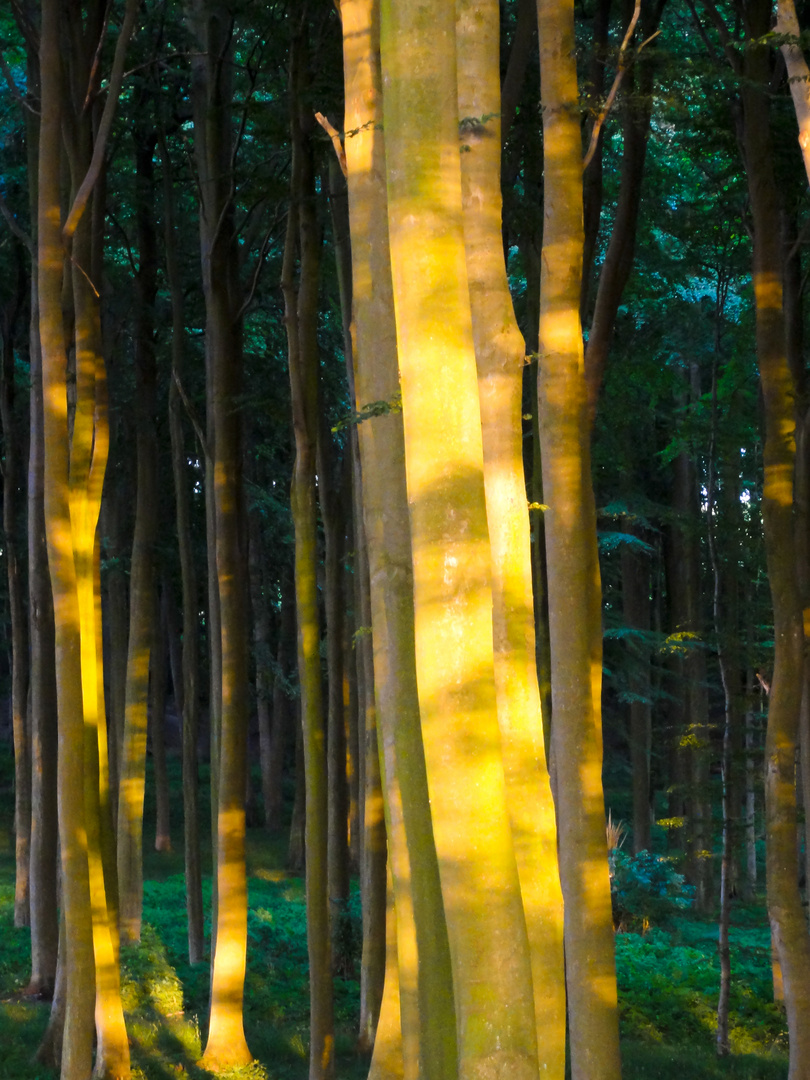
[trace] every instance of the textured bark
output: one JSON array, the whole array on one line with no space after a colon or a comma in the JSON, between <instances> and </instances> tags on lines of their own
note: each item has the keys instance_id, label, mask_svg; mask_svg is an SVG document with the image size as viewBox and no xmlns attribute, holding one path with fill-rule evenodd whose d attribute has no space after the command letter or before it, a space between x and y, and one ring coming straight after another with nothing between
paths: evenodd
<instances>
[{"instance_id":1,"label":"textured bark","mask_svg":"<svg viewBox=\"0 0 810 1080\"><path fill-rule=\"evenodd\" d=\"M431 811L453 973L459 1075L471 1080L500 1073L521 1080L539 1075L528 938L508 814L497 716L493 643L491 553L487 529L481 420L465 257L459 153L454 4L385 3L380 10L389 231L414 581L415 667Z\"/></svg>"},{"instance_id":2,"label":"textured bark","mask_svg":"<svg viewBox=\"0 0 810 1080\"><path fill-rule=\"evenodd\" d=\"M579 311L582 269L582 156L575 57L573 4L566 0L538 0L544 148L544 224L539 345L538 406L539 410L548 569L552 680L552 755L555 768L561 880L565 905L565 948L572 1077L576 1080L612 1080L621 1074L613 931L602 784L600 587L596 540L594 497L590 472L590 439L582 339Z\"/></svg>"},{"instance_id":3,"label":"textured bark","mask_svg":"<svg viewBox=\"0 0 810 1080\"><path fill-rule=\"evenodd\" d=\"M501 241L499 170L501 138L498 122L498 4L489 0L462 0L457 4L458 102L462 145L469 148L461 155L464 232L482 427L487 521L491 547L495 685L508 807L530 947L540 1075L561 1078L565 1070L566 1009L563 946L563 907L557 859L556 821L546 762L538 681L536 673L529 523L523 469L521 414L525 347L514 317ZM490 117L470 123L468 117Z\"/></svg>"}]
</instances>

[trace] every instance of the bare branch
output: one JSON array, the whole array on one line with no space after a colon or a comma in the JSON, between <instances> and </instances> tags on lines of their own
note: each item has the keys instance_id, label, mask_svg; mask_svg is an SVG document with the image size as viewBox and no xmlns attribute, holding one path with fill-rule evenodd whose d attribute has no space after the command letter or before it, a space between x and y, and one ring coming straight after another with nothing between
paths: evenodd
<instances>
[{"instance_id":1,"label":"bare branch","mask_svg":"<svg viewBox=\"0 0 810 1080\"><path fill-rule=\"evenodd\" d=\"M110 79L107 90L107 98L101 118L90 165L77 193L62 232L63 243L68 244L72 238L78 225L99 175L105 154L107 141L112 124L123 80L124 65L128 43L133 31L141 0L127 0L124 18L116 46Z\"/></svg>"},{"instance_id":2,"label":"bare branch","mask_svg":"<svg viewBox=\"0 0 810 1080\"><path fill-rule=\"evenodd\" d=\"M0 193L0 213L7 223L11 231L25 246L32 258L35 259L35 252L32 239L28 233L20 226L11 210L8 206L1 192Z\"/></svg>"},{"instance_id":3,"label":"bare branch","mask_svg":"<svg viewBox=\"0 0 810 1080\"><path fill-rule=\"evenodd\" d=\"M617 69L614 80L606 100L595 121L592 129L590 143L583 162L583 171L587 168L593 158L596 151L601 129L613 105L628 65L625 57L639 18L641 10L641 0L635 0L635 7L619 51ZM649 39L642 44L641 48L660 32L656 31Z\"/></svg>"},{"instance_id":4,"label":"bare branch","mask_svg":"<svg viewBox=\"0 0 810 1080\"><path fill-rule=\"evenodd\" d=\"M316 120L324 130L330 138L344 177L348 176L347 167L347 162L344 148L339 133L325 116L317 111L314 115Z\"/></svg>"}]
</instances>

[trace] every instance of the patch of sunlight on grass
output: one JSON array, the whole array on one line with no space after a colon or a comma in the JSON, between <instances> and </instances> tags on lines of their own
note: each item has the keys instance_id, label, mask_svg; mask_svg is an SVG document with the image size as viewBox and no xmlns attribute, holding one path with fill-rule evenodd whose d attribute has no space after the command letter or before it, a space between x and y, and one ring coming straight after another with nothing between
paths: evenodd
<instances>
[{"instance_id":1,"label":"patch of sunlight on grass","mask_svg":"<svg viewBox=\"0 0 810 1080\"><path fill-rule=\"evenodd\" d=\"M144 923L140 943L122 948L122 995L125 1011L129 1013L152 1009L163 1017L173 1017L183 1013L183 987L177 973L168 960L166 948L154 928Z\"/></svg>"},{"instance_id":2,"label":"patch of sunlight on grass","mask_svg":"<svg viewBox=\"0 0 810 1080\"><path fill-rule=\"evenodd\" d=\"M300 1032L296 1032L289 1040L289 1046L300 1058L307 1059L308 1055L308 1049Z\"/></svg>"},{"instance_id":3,"label":"patch of sunlight on grass","mask_svg":"<svg viewBox=\"0 0 810 1080\"><path fill-rule=\"evenodd\" d=\"M265 908L257 908L251 912L252 915L257 921L268 924L272 924L274 920L272 912Z\"/></svg>"},{"instance_id":4,"label":"patch of sunlight on grass","mask_svg":"<svg viewBox=\"0 0 810 1080\"><path fill-rule=\"evenodd\" d=\"M252 876L261 880L278 883L286 881L291 877L290 873L282 869L275 869L259 868L254 871Z\"/></svg>"}]
</instances>

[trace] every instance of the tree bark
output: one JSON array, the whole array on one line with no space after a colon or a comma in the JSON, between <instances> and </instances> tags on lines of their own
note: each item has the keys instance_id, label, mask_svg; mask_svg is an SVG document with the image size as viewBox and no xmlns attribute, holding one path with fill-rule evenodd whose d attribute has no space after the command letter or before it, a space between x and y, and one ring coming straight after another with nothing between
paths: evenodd
<instances>
[{"instance_id":1,"label":"tree bark","mask_svg":"<svg viewBox=\"0 0 810 1080\"><path fill-rule=\"evenodd\" d=\"M60 748L57 773L57 793L62 870L62 899L66 921L64 967L67 988L61 1070L62 1080L86 1080L92 1069L94 970L83 785L84 749L78 597L72 547L68 485L69 459L67 391L67 367L62 320L63 255L60 214L61 117L63 92L60 32L60 4L54 0L43 0L40 47L41 77L41 120L38 188L38 274L43 396L45 522L54 606L57 704Z\"/></svg>"},{"instance_id":2,"label":"tree bark","mask_svg":"<svg viewBox=\"0 0 810 1080\"><path fill-rule=\"evenodd\" d=\"M556 785L561 880L565 905L565 948L572 1077L576 1080L611 1080L621 1075L613 930L602 783L601 698L601 609L594 498L590 470L590 432L579 307L582 275L582 157L575 56L573 3L568 0L538 0L544 148L544 223L539 352L538 394L548 570L552 677L552 754Z\"/></svg>"},{"instance_id":3,"label":"tree bark","mask_svg":"<svg viewBox=\"0 0 810 1080\"><path fill-rule=\"evenodd\" d=\"M147 729L147 709L150 659L154 636L154 598L155 584L154 551L157 528L157 477L155 420L156 408L156 370L154 332L154 304L157 288L157 258L153 200L154 196L153 165L154 136L140 131L135 148L139 269L136 276L137 316L135 344L137 488L130 577L130 614L127 665L125 714L120 767L117 831L118 845L117 861L120 893L120 929L122 942L140 941L143 881L143 818Z\"/></svg>"},{"instance_id":4,"label":"tree bark","mask_svg":"<svg viewBox=\"0 0 810 1080\"><path fill-rule=\"evenodd\" d=\"M467 148L461 155L464 233L481 415L487 521L491 547L495 685L508 808L529 940L540 1073L562 1078L565 1068L565 976L563 950L563 906L557 858L556 822L546 761L538 680L536 674L529 523L523 469L521 417L525 347L514 316L500 239L500 133L498 121L499 4L486 0L462 0L457 5L458 101L462 146Z\"/></svg>"},{"instance_id":5,"label":"tree bark","mask_svg":"<svg viewBox=\"0 0 810 1080\"><path fill-rule=\"evenodd\" d=\"M471 1080L500 1073L521 1080L539 1075L529 947L507 805L496 704L492 614L491 552L487 528L481 419L464 245L458 130L455 5L383 2L381 36L389 232L414 580L415 667L432 818L453 974L459 1074Z\"/></svg>"},{"instance_id":6,"label":"tree bark","mask_svg":"<svg viewBox=\"0 0 810 1080\"><path fill-rule=\"evenodd\" d=\"M310 974L310 1080L331 1080L334 1074L334 1018L331 946L329 927L327 863L327 766L320 663L320 629L317 592L317 517L315 485L318 412L318 366L317 311L320 237L314 210L315 187L311 145L307 135L311 126L301 93L306 82L307 49L302 36L292 41L290 78L293 157L287 232L282 273L289 361L295 453L291 497L295 539L295 584L298 637L298 660L306 802L305 819L307 934ZM300 275L297 287L294 278L295 250L300 250Z\"/></svg>"},{"instance_id":7,"label":"tree bark","mask_svg":"<svg viewBox=\"0 0 810 1080\"><path fill-rule=\"evenodd\" d=\"M756 317L756 341L764 408L765 433L762 508L766 558L774 618L774 669L769 700L765 753L766 865L769 918L782 970L790 1043L789 1080L802 1080L810 1074L810 937L799 891L796 840L796 756L803 666L803 620L797 579L793 519L795 448L794 387L785 352L785 330L782 297L779 204L771 148L768 88L770 75L767 44L756 43L745 50L745 79L741 85L744 119L744 156L754 228L753 276ZM747 33L760 38L769 29L770 5L760 1L747 10Z\"/></svg>"}]
</instances>

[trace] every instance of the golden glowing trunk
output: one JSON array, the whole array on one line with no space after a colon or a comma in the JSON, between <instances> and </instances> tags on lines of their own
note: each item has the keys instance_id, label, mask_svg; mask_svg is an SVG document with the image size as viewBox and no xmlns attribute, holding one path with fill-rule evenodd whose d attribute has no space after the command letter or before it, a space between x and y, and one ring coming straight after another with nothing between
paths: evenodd
<instances>
[{"instance_id":1,"label":"golden glowing trunk","mask_svg":"<svg viewBox=\"0 0 810 1080\"><path fill-rule=\"evenodd\" d=\"M358 426L363 478L363 509L368 551L377 725L385 776L386 824L396 912L396 948L403 1071L406 1079L454 1077L456 1070L455 1016L449 952L429 804L416 682L414 643L413 578L401 414L395 408ZM345 128L356 133L346 140L352 253L356 408L374 401L395 402L400 395L389 249L379 54L379 4L374 0L344 0L341 6L344 40ZM375 1052L375 1064L382 1070L391 1059ZM384 999L378 1038L386 1038ZM391 988L386 976L386 997Z\"/></svg>"},{"instance_id":2,"label":"golden glowing trunk","mask_svg":"<svg viewBox=\"0 0 810 1080\"><path fill-rule=\"evenodd\" d=\"M84 751L78 597L73 554L68 487L69 459L67 392L67 367L62 320L63 253L60 222L61 81L59 0L45 0L43 4L40 53L42 66L38 228L38 272L44 418L45 521L56 630L56 668L59 747L57 788L62 874L62 900L66 929L63 962L68 988L61 1070L63 1080L87 1080L92 1064L94 981L93 950L83 790Z\"/></svg>"},{"instance_id":3,"label":"golden glowing trunk","mask_svg":"<svg viewBox=\"0 0 810 1080\"><path fill-rule=\"evenodd\" d=\"M465 258L458 137L454 4L424 6L413 0L382 4L381 34L390 247L405 440L405 459L413 557L416 671L431 810L452 963L460 1075L471 1079L501 1073L516 1078L537 1077L537 1051L528 942L508 813L496 704L493 648L491 555L486 516L480 412Z\"/></svg>"},{"instance_id":4,"label":"golden glowing trunk","mask_svg":"<svg viewBox=\"0 0 810 1080\"><path fill-rule=\"evenodd\" d=\"M538 394L545 515L552 673L552 757L555 771L561 878L565 903L565 952L573 1080L612 1080L620 1075L617 999L611 902L606 849L600 710L601 656L594 643L599 643L600 597L582 339L579 313L583 246L582 154L575 55L573 3L568 0L538 0L544 144L544 228L542 262Z\"/></svg>"},{"instance_id":5,"label":"golden glowing trunk","mask_svg":"<svg viewBox=\"0 0 810 1080\"><path fill-rule=\"evenodd\" d=\"M462 0L457 4L458 86L465 241L482 426L487 517L491 549L496 692L509 811L530 946L540 1075L562 1078L565 1067L565 985L563 947L563 907L557 860L556 822L546 761L536 664L529 522L523 470L521 414L525 347L514 316L503 257L500 184L501 135L499 119L499 7L493 0Z\"/></svg>"}]
</instances>

